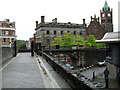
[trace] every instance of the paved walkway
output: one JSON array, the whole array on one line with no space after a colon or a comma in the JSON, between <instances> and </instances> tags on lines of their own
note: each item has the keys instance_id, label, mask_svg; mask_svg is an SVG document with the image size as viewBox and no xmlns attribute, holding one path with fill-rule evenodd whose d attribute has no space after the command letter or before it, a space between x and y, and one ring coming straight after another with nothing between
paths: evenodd
<instances>
[{"instance_id":1,"label":"paved walkway","mask_svg":"<svg viewBox=\"0 0 120 90\"><path fill-rule=\"evenodd\" d=\"M31 57L30 54L31 53L21 53L8 65L2 70L2 87L5 88L45 88L42 77L41 78L41 74L36 61L35 57Z\"/></svg>"},{"instance_id":2,"label":"paved walkway","mask_svg":"<svg viewBox=\"0 0 120 90\"><path fill-rule=\"evenodd\" d=\"M17 57L14 58L8 62L4 65L0 72L2 71L2 88L50 88L48 89L53 88L70 88L63 78L55 72L51 66L43 59L39 56L36 57L36 55L33 57L29 56L32 54L28 53L19 53Z\"/></svg>"}]
</instances>

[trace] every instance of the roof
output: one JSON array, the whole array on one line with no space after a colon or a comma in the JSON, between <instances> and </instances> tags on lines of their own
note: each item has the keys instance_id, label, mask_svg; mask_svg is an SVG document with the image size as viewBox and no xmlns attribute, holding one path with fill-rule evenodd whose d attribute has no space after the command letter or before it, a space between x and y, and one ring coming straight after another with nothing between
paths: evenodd
<instances>
[{"instance_id":1,"label":"roof","mask_svg":"<svg viewBox=\"0 0 120 90\"><path fill-rule=\"evenodd\" d=\"M58 23L50 22L44 22L46 23L41 23L37 26L35 30L36 30L41 27L53 27L66 28L83 28L84 29L85 28L83 24L78 24L69 22L67 23L56 22Z\"/></svg>"},{"instance_id":2,"label":"roof","mask_svg":"<svg viewBox=\"0 0 120 90\"><path fill-rule=\"evenodd\" d=\"M109 32L108 34L107 32L101 40L96 40L96 42L103 43L118 42L120 42L120 32Z\"/></svg>"},{"instance_id":3,"label":"roof","mask_svg":"<svg viewBox=\"0 0 120 90\"><path fill-rule=\"evenodd\" d=\"M109 7L107 3L107 1L105 1L104 8L105 11L108 11L108 7Z\"/></svg>"}]
</instances>

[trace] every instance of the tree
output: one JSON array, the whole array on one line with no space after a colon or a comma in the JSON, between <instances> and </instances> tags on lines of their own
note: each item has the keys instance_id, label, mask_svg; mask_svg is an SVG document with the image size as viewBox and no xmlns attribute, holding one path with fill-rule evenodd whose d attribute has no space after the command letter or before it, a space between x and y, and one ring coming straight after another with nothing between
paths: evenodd
<instances>
[{"instance_id":1,"label":"tree","mask_svg":"<svg viewBox=\"0 0 120 90\"><path fill-rule=\"evenodd\" d=\"M54 38L54 44L50 45L53 46L59 45L59 46L63 48L61 49L71 49L73 45L81 45L85 47L85 48L88 47L106 47L106 45L104 44L96 43L95 41L97 40L94 35L90 35L87 40L84 40L84 38L78 35L76 36L74 36L70 33L65 34L63 37L58 38Z\"/></svg>"},{"instance_id":2,"label":"tree","mask_svg":"<svg viewBox=\"0 0 120 90\"><path fill-rule=\"evenodd\" d=\"M94 35L90 35L86 41L84 42L84 46L87 47L95 47L96 43L96 41L95 43L96 39Z\"/></svg>"},{"instance_id":3,"label":"tree","mask_svg":"<svg viewBox=\"0 0 120 90\"><path fill-rule=\"evenodd\" d=\"M100 43L96 43L95 41L97 40L94 35L90 35L86 41L84 42L84 46L87 47L101 47L99 48L103 47L106 47L106 44Z\"/></svg>"},{"instance_id":4,"label":"tree","mask_svg":"<svg viewBox=\"0 0 120 90\"><path fill-rule=\"evenodd\" d=\"M64 37L58 38L54 38L54 44L50 46L60 45L58 46L60 46L64 49L71 49L73 45L83 45L84 42L83 37L81 37L77 35L78 36L74 36L70 33L68 33L63 36Z\"/></svg>"},{"instance_id":5,"label":"tree","mask_svg":"<svg viewBox=\"0 0 120 90\"><path fill-rule=\"evenodd\" d=\"M22 48L26 48L26 41L24 40L17 40L17 48L22 49Z\"/></svg>"},{"instance_id":6,"label":"tree","mask_svg":"<svg viewBox=\"0 0 120 90\"><path fill-rule=\"evenodd\" d=\"M82 37L78 35L74 37L73 38L73 44L71 45L84 45L84 41L83 37Z\"/></svg>"}]
</instances>

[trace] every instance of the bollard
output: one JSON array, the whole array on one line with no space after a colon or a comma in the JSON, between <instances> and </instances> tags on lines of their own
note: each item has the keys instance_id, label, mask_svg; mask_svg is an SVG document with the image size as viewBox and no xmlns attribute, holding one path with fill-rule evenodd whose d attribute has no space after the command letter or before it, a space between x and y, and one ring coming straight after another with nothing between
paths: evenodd
<instances>
[{"instance_id":1,"label":"bollard","mask_svg":"<svg viewBox=\"0 0 120 90\"><path fill-rule=\"evenodd\" d=\"M95 78L95 72L93 72L93 81Z\"/></svg>"}]
</instances>

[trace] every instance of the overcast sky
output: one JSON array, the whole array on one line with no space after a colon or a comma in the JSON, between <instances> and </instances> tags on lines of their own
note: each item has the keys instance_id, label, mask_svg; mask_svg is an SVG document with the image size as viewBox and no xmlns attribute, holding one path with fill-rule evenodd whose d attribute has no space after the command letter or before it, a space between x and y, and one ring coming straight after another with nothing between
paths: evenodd
<instances>
[{"instance_id":1,"label":"overcast sky","mask_svg":"<svg viewBox=\"0 0 120 90\"><path fill-rule=\"evenodd\" d=\"M35 32L35 21L41 22L41 16L44 15L45 17L45 22L51 22L53 18L58 18L58 22L62 22L66 23L69 22L82 24L82 19L84 18L86 19L86 23L90 23L91 18L89 17L94 16L95 13L97 17L100 16L100 9L104 6L105 0L1 0L0 3L1 12L0 15L0 21L4 20L5 19L10 19L10 21L15 21L16 23L16 31L17 39L27 40L31 37L33 37L33 35ZM120 1L120 0L107 0L108 4L113 10L113 17L114 31L117 31L118 29L118 1Z\"/></svg>"}]
</instances>

